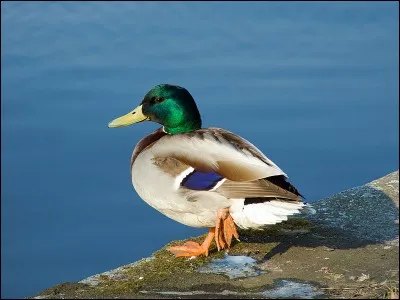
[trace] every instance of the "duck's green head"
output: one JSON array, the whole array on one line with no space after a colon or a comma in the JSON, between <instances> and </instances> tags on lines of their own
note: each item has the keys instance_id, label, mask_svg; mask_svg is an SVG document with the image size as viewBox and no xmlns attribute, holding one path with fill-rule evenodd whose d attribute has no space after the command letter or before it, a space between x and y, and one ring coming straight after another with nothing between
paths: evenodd
<instances>
[{"instance_id":1,"label":"duck's green head","mask_svg":"<svg viewBox=\"0 0 400 300\"><path fill-rule=\"evenodd\" d=\"M148 120L162 124L164 127L164 131L170 134L174 134L188 132L201 128L201 118L195 102L190 93L184 88L178 86L166 84L161 84L154 87L147 93L139 106L127 114L114 120L108 124L109 128L121 127Z\"/></svg>"}]
</instances>

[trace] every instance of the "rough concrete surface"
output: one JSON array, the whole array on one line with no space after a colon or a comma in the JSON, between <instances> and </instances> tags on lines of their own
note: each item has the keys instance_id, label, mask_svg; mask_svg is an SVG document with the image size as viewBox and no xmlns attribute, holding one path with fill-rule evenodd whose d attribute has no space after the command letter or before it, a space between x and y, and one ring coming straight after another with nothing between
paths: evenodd
<instances>
[{"instance_id":1,"label":"rough concrete surface","mask_svg":"<svg viewBox=\"0 0 400 300\"><path fill-rule=\"evenodd\" d=\"M126 266L87 278L77 283L63 283L43 291L31 298L41 299L50 298L218 298L363 298L398 298L399 272L399 211L399 172L396 171L365 185L347 190L312 204L315 214L306 214L291 218L286 222L269 227L263 231L239 231L241 242L234 241L229 253L216 251L215 245L211 247L210 256L193 259L175 258L165 248L185 241L174 241L147 258ZM201 242L205 236L190 239Z\"/></svg>"}]
</instances>

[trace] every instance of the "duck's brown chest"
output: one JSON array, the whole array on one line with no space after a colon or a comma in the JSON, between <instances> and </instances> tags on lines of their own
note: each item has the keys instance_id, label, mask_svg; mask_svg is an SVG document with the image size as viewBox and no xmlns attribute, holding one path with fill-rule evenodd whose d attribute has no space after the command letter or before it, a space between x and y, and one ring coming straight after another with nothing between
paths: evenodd
<instances>
[{"instance_id":1,"label":"duck's brown chest","mask_svg":"<svg viewBox=\"0 0 400 300\"><path fill-rule=\"evenodd\" d=\"M161 127L140 140L137 144L132 154L130 164L130 169L132 170L133 163L141 152L167 134L163 131L162 127Z\"/></svg>"}]
</instances>

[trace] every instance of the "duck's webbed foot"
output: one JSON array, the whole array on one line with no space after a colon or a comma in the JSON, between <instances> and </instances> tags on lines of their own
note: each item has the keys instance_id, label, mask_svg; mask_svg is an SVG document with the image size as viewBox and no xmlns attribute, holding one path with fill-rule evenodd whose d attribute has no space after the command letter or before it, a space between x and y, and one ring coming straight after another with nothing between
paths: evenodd
<instances>
[{"instance_id":1,"label":"duck's webbed foot","mask_svg":"<svg viewBox=\"0 0 400 300\"><path fill-rule=\"evenodd\" d=\"M191 241L189 241L180 246L169 247L167 250L171 252L177 257L187 257L198 256L203 255L208 256L210 246L215 234L215 232L214 228L210 228L209 230L209 234L201 245L195 242Z\"/></svg>"}]
</instances>

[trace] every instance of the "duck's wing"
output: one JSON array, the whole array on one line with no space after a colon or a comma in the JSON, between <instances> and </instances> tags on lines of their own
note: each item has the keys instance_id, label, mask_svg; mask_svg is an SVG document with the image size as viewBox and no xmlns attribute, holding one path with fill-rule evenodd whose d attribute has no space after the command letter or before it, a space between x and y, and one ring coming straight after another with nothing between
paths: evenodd
<instances>
[{"instance_id":1,"label":"duck's wing","mask_svg":"<svg viewBox=\"0 0 400 300\"><path fill-rule=\"evenodd\" d=\"M251 181L274 176L280 176L287 177L285 173L274 163L269 159L257 148L252 144L243 138L228 131L218 128L207 128L188 133L176 135L166 135L150 148L155 157L173 158L193 168L194 170L205 173L215 173L233 182Z\"/></svg>"},{"instance_id":2,"label":"duck's wing","mask_svg":"<svg viewBox=\"0 0 400 300\"><path fill-rule=\"evenodd\" d=\"M299 201L302 197L295 187L288 182L286 174L251 143L239 136L219 128L207 128L184 134L164 136L150 148L155 157L152 162L175 179L175 187L196 191L214 191L228 198L238 198L243 199L252 198L274 198L292 201Z\"/></svg>"},{"instance_id":3,"label":"duck's wing","mask_svg":"<svg viewBox=\"0 0 400 300\"><path fill-rule=\"evenodd\" d=\"M300 201L303 197L292 184L289 183L284 176L280 175L247 182L241 182L226 180L222 181L214 190L228 198L245 199L250 199L246 202L258 203L273 199L291 201Z\"/></svg>"}]
</instances>

